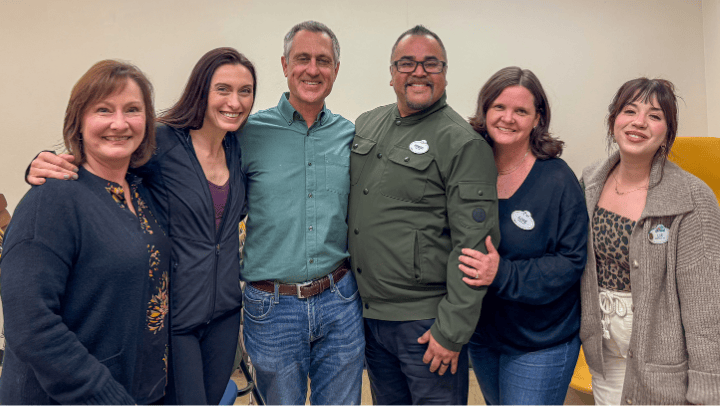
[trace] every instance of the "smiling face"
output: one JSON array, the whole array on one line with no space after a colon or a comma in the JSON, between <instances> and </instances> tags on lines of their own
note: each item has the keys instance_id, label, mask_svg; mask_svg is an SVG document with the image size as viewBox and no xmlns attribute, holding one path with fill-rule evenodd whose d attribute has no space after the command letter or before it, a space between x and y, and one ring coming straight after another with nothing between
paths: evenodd
<instances>
[{"instance_id":1,"label":"smiling face","mask_svg":"<svg viewBox=\"0 0 720 406\"><path fill-rule=\"evenodd\" d=\"M487 132L496 146L515 146L527 149L529 145L530 135L533 129L538 123L540 117L535 108L533 95L523 86L516 85L505 88L499 96L493 101L485 114Z\"/></svg>"},{"instance_id":2,"label":"smiling face","mask_svg":"<svg viewBox=\"0 0 720 406\"><path fill-rule=\"evenodd\" d=\"M325 33L303 30L296 33L288 57L282 56L281 61L284 74L287 79L290 94L289 101L296 109L313 108L322 108L326 97L330 94L339 69L339 62L334 61L334 54L330 37Z\"/></svg>"},{"instance_id":3,"label":"smiling face","mask_svg":"<svg viewBox=\"0 0 720 406\"><path fill-rule=\"evenodd\" d=\"M666 141L668 128L664 113L658 104L656 98L652 97L648 102L637 100L624 106L615 119L613 130L614 137L622 154L626 156L637 156L651 161L657 151Z\"/></svg>"},{"instance_id":4,"label":"smiling face","mask_svg":"<svg viewBox=\"0 0 720 406\"><path fill-rule=\"evenodd\" d=\"M398 109L402 117L418 112L430 106L440 99L444 93L447 83L446 79L447 67L440 73L428 74L419 63L412 73L401 73L395 67L391 65L391 85L396 93ZM428 61L433 60L447 62L440 44L433 38L429 36L411 35L400 40L392 56L392 61L404 60L421 61Z\"/></svg>"},{"instance_id":5,"label":"smiling face","mask_svg":"<svg viewBox=\"0 0 720 406\"><path fill-rule=\"evenodd\" d=\"M115 167L128 166L132 155L140 145L145 136L146 115L142 92L136 82L131 79L127 79L123 86L108 97L89 106L83 116L81 128L83 146L87 164L91 166Z\"/></svg>"},{"instance_id":6,"label":"smiling face","mask_svg":"<svg viewBox=\"0 0 720 406\"><path fill-rule=\"evenodd\" d=\"M253 103L254 95L252 74L245 66L238 64L226 64L217 68L211 79L211 84L208 96L208 102L202 129L223 134L237 130L244 122L250 113Z\"/></svg>"}]
</instances>

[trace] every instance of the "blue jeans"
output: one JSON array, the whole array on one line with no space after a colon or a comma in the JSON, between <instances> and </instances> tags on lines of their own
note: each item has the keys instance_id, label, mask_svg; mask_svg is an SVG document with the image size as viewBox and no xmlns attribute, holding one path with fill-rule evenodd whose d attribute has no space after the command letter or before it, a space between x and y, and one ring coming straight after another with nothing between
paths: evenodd
<instances>
[{"instance_id":1,"label":"blue jeans","mask_svg":"<svg viewBox=\"0 0 720 406\"><path fill-rule=\"evenodd\" d=\"M366 357L374 404L387 405L431 404L442 405L466 405L468 400L468 359L467 346L463 346L460 352L456 374L452 374L449 369L443 376L429 371L430 365L424 363L422 359L428 347L428 344L418 344L417 339L433 326L434 319L411 321L388 321L372 319L365 319L366 349Z\"/></svg>"},{"instance_id":2,"label":"blue jeans","mask_svg":"<svg viewBox=\"0 0 720 406\"><path fill-rule=\"evenodd\" d=\"M580 346L580 340L577 334L571 341L546 349L519 354L505 354L472 341L468 345L473 368L487 405L560 405L564 403L569 384L578 358Z\"/></svg>"},{"instance_id":3,"label":"blue jeans","mask_svg":"<svg viewBox=\"0 0 720 406\"><path fill-rule=\"evenodd\" d=\"M294 296L283 296L276 293L268 293L246 285L244 292L244 334L245 348L256 371L256 385L268 404L288 404L305 405L307 396L307 380L309 375L311 388L311 404L360 404L365 343L363 329L361 303L356 282L352 273L348 272L336 285L331 278L331 287L318 295L305 299L299 299Z\"/></svg>"}]
</instances>

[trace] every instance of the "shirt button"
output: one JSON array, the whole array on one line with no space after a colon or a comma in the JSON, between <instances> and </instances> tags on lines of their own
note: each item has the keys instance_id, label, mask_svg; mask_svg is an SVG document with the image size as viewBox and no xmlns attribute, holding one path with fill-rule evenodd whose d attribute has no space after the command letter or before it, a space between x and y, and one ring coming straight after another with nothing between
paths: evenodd
<instances>
[{"instance_id":1,"label":"shirt button","mask_svg":"<svg viewBox=\"0 0 720 406\"><path fill-rule=\"evenodd\" d=\"M639 268L639 262L637 260L633 260L633 267L635 268Z\"/></svg>"},{"instance_id":2,"label":"shirt button","mask_svg":"<svg viewBox=\"0 0 720 406\"><path fill-rule=\"evenodd\" d=\"M313 195L311 194L313 193L309 193L308 196L310 198L312 198Z\"/></svg>"},{"instance_id":3,"label":"shirt button","mask_svg":"<svg viewBox=\"0 0 720 406\"><path fill-rule=\"evenodd\" d=\"M396 120L395 123L396 125L400 125L402 123L401 120Z\"/></svg>"},{"instance_id":4,"label":"shirt button","mask_svg":"<svg viewBox=\"0 0 720 406\"><path fill-rule=\"evenodd\" d=\"M354 230L354 234L358 235L359 233L359 231L356 227Z\"/></svg>"},{"instance_id":5,"label":"shirt button","mask_svg":"<svg viewBox=\"0 0 720 406\"><path fill-rule=\"evenodd\" d=\"M363 192L366 196L369 192L369 191L366 187L363 191Z\"/></svg>"},{"instance_id":6,"label":"shirt button","mask_svg":"<svg viewBox=\"0 0 720 406\"><path fill-rule=\"evenodd\" d=\"M366 304L364 305L366 309L369 309L369 304L368 303L364 303Z\"/></svg>"},{"instance_id":7,"label":"shirt button","mask_svg":"<svg viewBox=\"0 0 720 406\"><path fill-rule=\"evenodd\" d=\"M312 263L310 264L314 263L314 259L310 259L309 262L310 263Z\"/></svg>"},{"instance_id":8,"label":"shirt button","mask_svg":"<svg viewBox=\"0 0 720 406\"><path fill-rule=\"evenodd\" d=\"M308 166L312 166L312 163L310 162L309 161Z\"/></svg>"},{"instance_id":9,"label":"shirt button","mask_svg":"<svg viewBox=\"0 0 720 406\"><path fill-rule=\"evenodd\" d=\"M309 226L309 230L312 231L313 230L313 226Z\"/></svg>"},{"instance_id":10,"label":"shirt button","mask_svg":"<svg viewBox=\"0 0 720 406\"><path fill-rule=\"evenodd\" d=\"M361 274L362 273L362 269L360 268L358 268L356 269L357 273Z\"/></svg>"},{"instance_id":11,"label":"shirt button","mask_svg":"<svg viewBox=\"0 0 720 406\"><path fill-rule=\"evenodd\" d=\"M354 144L352 148L355 149L357 149L359 146L359 144Z\"/></svg>"}]
</instances>

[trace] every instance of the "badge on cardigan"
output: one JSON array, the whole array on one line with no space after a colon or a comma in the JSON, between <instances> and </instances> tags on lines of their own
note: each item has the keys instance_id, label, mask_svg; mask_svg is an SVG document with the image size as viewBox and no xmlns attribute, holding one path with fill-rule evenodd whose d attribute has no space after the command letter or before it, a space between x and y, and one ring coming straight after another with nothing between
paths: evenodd
<instances>
[{"instance_id":1,"label":"badge on cardigan","mask_svg":"<svg viewBox=\"0 0 720 406\"><path fill-rule=\"evenodd\" d=\"M663 244L668 242L670 230L663 225L661 223L655 227L649 232L649 241L653 244Z\"/></svg>"},{"instance_id":2,"label":"badge on cardigan","mask_svg":"<svg viewBox=\"0 0 720 406\"><path fill-rule=\"evenodd\" d=\"M422 154L426 153L429 149L429 147L426 140L422 140L420 141L416 141L412 142L409 146L410 151L416 154Z\"/></svg>"},{"instance_id":3,"label":"badge on cardigan","mask_svg":"<svg viewBox=\"0 0 720 406\"><path fill-rule=\"evenodd\" d=\"M517 210L511 213L511 218L514 224L521 229L526 230L531 230L535 227L535 223L530 212L526 210L525 211Z\"/></svg>"}]
</instances>

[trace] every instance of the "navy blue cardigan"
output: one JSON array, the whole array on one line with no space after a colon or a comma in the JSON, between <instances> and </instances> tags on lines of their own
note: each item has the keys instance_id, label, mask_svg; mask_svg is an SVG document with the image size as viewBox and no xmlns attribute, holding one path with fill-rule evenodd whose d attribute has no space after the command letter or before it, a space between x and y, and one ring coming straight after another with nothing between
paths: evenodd
<instances>
[{"instance_id":1,"label":"navy blue cardigan","mask_svg":"<svg viewBox=\"0 0 720 406\"><path fill-rule=\"evenodd\" d=\"M172 239L171 304L172 333L185 333L241 306L242 298L239 282L239 237L238 226L245 209L245 181L240 166L240 150L235 133L228 133L223 142L227 164L230 174L230 188L220 228L216 231L214 207L207 180L196 155L187 129L176 129L160 123L157 127L157 151L148 163L135 171L142 177L154 198L158 209L156 215Z\"/></svg>"},{"instance_id":2,"label":"navy blue cardigan","mask_svg":"<svg viewBox=\"0 0 720 406\"><path fill-rule=\"evenodd\" d=\"M588 219L583 192L575 175L562 159L537 160L518 190L508 199L499 199L499 220L502 239L497 251L501 258L497 274L484 299L479 323L471 341L499 349L506 353L517 353L549 348L572 339L578 334L580 323L580 306L579 285L586 261ZM525 228L530 228L529 216L535 224L530 230L522 229L515 221ZM516 211L516 220L511 219ZM526 211L531 214L519 214Z\"/></svg>"},{"instance_id":3,"label":"navy blue cardigan","mask_svg":"<svg viewBox=\"0 0 720 406\"><path fill-rule=\"evenodd\" d=\"M154 244L160 254L160 272L168 269L170 244L156 224L152 235L142 232L140 220L126 208L122 209L105 188L109 183L80 167L78 180L70 183L49 178L44 185L33 187L18 205L7 231L0 275L7 343L0 387L0 403L5 404L132 404L156 399L144 399L136 391L140 377L134 376L146 324L147 298L149 294L149 246ZM138 184L141 197L150 205L146 191ZM149 222L155 222L147 212Z\"/></svg>"}]
</instances>

